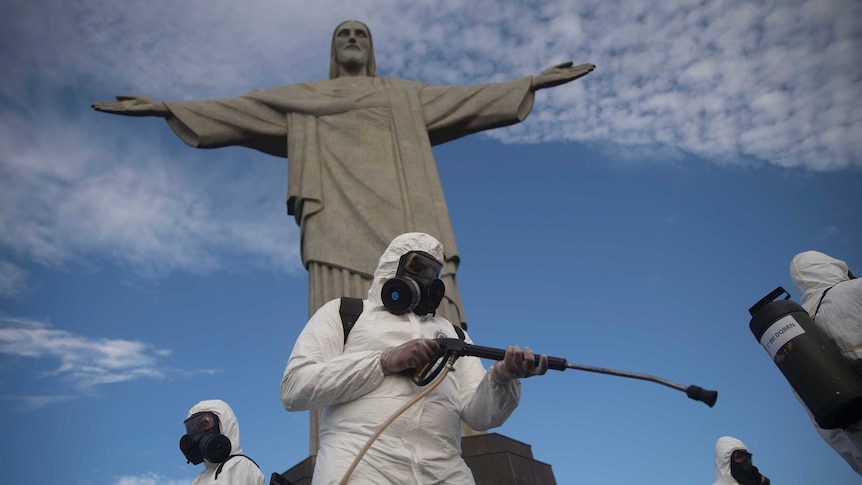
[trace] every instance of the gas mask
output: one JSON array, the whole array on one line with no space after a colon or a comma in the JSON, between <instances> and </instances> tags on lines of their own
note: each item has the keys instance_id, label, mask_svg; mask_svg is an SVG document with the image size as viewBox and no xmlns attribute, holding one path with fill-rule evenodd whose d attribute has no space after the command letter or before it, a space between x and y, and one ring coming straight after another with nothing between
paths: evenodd
<instances>
[{"instance_id":1,"label":"gas mask","mask_svg":"<svg viewBox=\"0 0 862 485\"><path fill-rule=\"evenodd\" d=\"M179 445L181 450L189 463L196 465L206 460L212 463L222 463L230 456L231 448L230 439L220 433L220 424L218 416L209 411L196 413L184 421L186 433L181 439Z\"/></svg>"},{"instance_id":2,"label":"gas mask","mask_svg":"<svg viewBox=\"0 0 862 485\"><path fill-rule=\"evenodd\" d=\"M442 300L445 293L445 285L439 278L443 267L442 263L426 252L422 251L411 251L400 257L395 277L389 280L383 285L381 297L385 308L391 313L399 315L412 311L420 317L430 313L435 313Z\"/></svg>"},{"instance_id":3,"label":"gas mask","mask_svg":"<svg viewBox=\"0 0 862 485\"><path fill-rule=\"evenodd\" d=\"M754 466L751 461L751 454L744 450L739 449L732 452L730 464L731 476L741 485L769 485L771 480L760 474L758 468Z\"/></svg>"}]
</instances>

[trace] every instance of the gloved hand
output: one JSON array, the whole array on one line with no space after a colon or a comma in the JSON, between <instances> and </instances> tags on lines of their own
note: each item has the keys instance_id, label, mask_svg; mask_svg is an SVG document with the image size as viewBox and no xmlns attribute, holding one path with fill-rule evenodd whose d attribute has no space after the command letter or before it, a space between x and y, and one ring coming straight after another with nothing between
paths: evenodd
<instances>
[{"instance_id":1,"label":"gloved hand","mask_svg":"<svg viewBox=\"0 0 862 485\"><path fill-rule=\"evenodd\" d=\"M506 350L504 359L495 363L491 370L491 378L496 382L501 383L520 378L526 378L535 375L541 375L545 374L548 368L548 361L546 355L541 355L539 359L539 365L535 366L535 357L531 349L526 346L523 353L518 346L509 346Z\"/></svg>"},{"instance_id":2,"label":"gloved hand","mask_svg":"<svg viewBox=\"0 0 862 485\"><path fill-rule=\"evenodd\" d=\"M421 370L425 365L431 361L434 356L439 350L439 344L434 339L415 339L404 343L394 348L385 351L381 354L380 361L384 374L389 375L410 369Z\"/></svg>"}]
</instances>

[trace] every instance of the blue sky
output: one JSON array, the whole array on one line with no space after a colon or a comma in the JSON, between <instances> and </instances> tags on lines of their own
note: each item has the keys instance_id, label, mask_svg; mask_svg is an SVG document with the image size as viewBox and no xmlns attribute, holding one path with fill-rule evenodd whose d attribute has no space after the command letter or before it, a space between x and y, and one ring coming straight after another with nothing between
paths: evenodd
<instances>
[{"instance_id":1,"label":"blue sky","mask_svg":"<svg viewBox=\"0 0 862 485\"><path fill-rule=\"evenodd\" d=\"M819 438L776 367L748 330L748 307L780 284L798 298L787 273L790 260L797 252L815 248L862 268L862 140L861 5L848 1L768 2L511 2L316 2L313 7L293 2L14 1L0 5L0 297L0 426L5 459L0 482L132 485L189 484L201 468L187 465L178 447L185 412L200 399L224 398L239 415L242 446L266 474L287 469L307 456L308 414L283 411L277 386L294 340L307 319L306 274L299 261L298 231L284 210L286 161L240 148L197 151L184 146L160 120L112 117L91 111L90 103L124 93L176 100L234 96L257 88L325 78L331 30L343 19L364 19L373 31L379 74L456 85L519 78L568 59L597 64L597 71L572 84L539 93L532 114L523 124L452 142L434 149L462 257L458 279L475 343L496 348L516 343L574 362L651 374L720 391L713 409L657 384L568 370L525 381L521 406L499 432L532 445L535 458L552 465L558 483L713 483L713 444L724 434L747 442L756 465L777 484L858 483L860 478Z\"/></svg>"}]
</instances>

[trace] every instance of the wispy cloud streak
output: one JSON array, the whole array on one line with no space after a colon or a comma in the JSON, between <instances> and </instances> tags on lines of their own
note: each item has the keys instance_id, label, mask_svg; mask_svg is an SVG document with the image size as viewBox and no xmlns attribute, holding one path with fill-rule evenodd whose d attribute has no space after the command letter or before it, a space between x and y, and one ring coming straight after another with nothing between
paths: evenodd
<instances>
[{"instance_id":1,"label":"wispy cloud streak","mask_svg":"<svg viewBox=\"0 0 862 485\"><path fill-rule=\"evenodd\" d=\"M18 296L25 292L28 287L29 272L10 262L0 259L0 298L13 298Z\"/></svg>"},{"instance_id":2,"label":"wispy cloud streak","mask_svg":"<svg viewBox=\"0 0 862 485\"><path fill-rule=\"evenodd\" d=\"M47 376L55 376L70 380L80 387L89 388L97 385L121 382L141 378L164 378L165 374L159 362L171 352L144 343L120 339L91 339L63 330L55 329L43 322L27 319L0 317L0 352L9 356L58 360L60 365L42 375Z\"/></svg>"},{"instance_id":3,"label":"wispy cloud streak","mask_svg":"<svg viewBox=\"0 0 862 485\"><path fill-rule=\"evenodd\" d=\"M191 373L212 373L217 371L182 371L169 368L165 362L172 352L146 343L122 339L91 338L53 327L47 323L31 319L0 316L0 353L10 357L45 360L47 370L41 372L39 378L56 378L69 383L78 393L90 391L96 386L142 379L164 379L171 376L187 376ZM15 398L7 396L6 400L15 399L38 407L59 400L66 400L66 396L24 397Z\"/></svg>"},{"instance_id":4,"label":"wispy cloud streak","mask_svg":"<svg viewBox=\"0 0 862 485\"><path fill-rule=\"evenodd\" d=\"M178 480L166 478L155 473L150 472L137 476L123 476L117 478L113 485L190 485L192 481L186 480Z\"/></svg>"},{"instance_id":5,"label":"wispy cloud streak","mask_svg":"<svg viewBox=\"0 0 862 485\"><path fill-rule=\"evenodd\" d=\"M32 118L8 115L0 117L0 144L8 148L0 167L0 246L5 246L9 253L50 267L63 268L72 263L97 257L117 262L143 278L161 277L178 270L201 274L221 268L221 257L243 257L249 264L286 272L300 269L295 228L278 196L265 200L255 194L261 186L284 188L260 167L253 167L227 181L218 177L219 169L215 168L204 174L168 163L142 139L118 152L111 152L102 144L90 144L87 123L32 132ZM0 283L0 289L10 294L19 289L23 276L11 266Z\"/></svg>"}]
</instances>

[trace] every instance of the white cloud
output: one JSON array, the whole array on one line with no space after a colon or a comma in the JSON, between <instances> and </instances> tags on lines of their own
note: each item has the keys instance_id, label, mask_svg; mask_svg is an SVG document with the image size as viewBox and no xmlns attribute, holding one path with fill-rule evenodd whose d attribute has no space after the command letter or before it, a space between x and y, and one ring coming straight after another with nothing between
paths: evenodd
<instances>
[{"instance_id":1,"label":"white cloud","mask_svg":"<svg viewBox=\"0 0 862 485\"><path fill-rule=\"evenodd\" d=\"M45 359L60 363L51 370L43 373L41 377L57 377L70 382L78 391L86 391L98 385L122 382L145 378L160 379L180 373L167 367L164 362L171 352L142 342L119 339L91 338L54 328L46 323L30 319L0 316L0 354L15 357L35 359ZM60 398L56 397L42 397L47 404ZM31 404L39 404L38 398L30 398Z\"/></svg>"},{"instance_id":2,"label":"white cloud","mask_svg":"<svg viewBox=\"0 0 862 485\"><path fill-rule=\"evenodd\" d=\"M5 116L0 121L0 143L9 148L0 165L0 203L4 208L0 213L0 243L15 253L47 266L62 268L70 263L98 256L108 258L145 277L160 277L177 270L201 273L219 268L224 255L245 257L253 265L281 271L294 271L300 268L296 230L277 198L263 200L255 194L261 185L271 184L272 177L259 167L254 167L229 179L212 177L219 169L203 175L168 163L143 139L121 152L111 152L103 146L89 144L89 126L70 123L33 132L24 119ZM22 274L9 271L8 283L21 282Z\"/></svg>"},{"instance_id":3,"label":"white cloud","mask_svg":"<svg viewBox=\"0 0 862 485\"><path fill-rule=\"evenodd\" d=\"M152 472L148 472L138 476L122 476L117 478L113 485L189 485L193 482L191 480L171 479L164 477Z\"/></svg>"},{"instance_id":4,"label":"white cloud","mask_svg":"<svg viewBox=\"0 0 862 485\"><path fill-rule=\"evenodd\" d=\"M862 143L854 134L862 128L862 68L855 58L862 45L862 4L848 0L767 1L756 4L739 0L681 2L587 1L575 5L565 1L513 3L488 0L477 2L428 2L360 1L346 8L341 2L325 1L308 4L261 0L242 3L209 3L206 9L174 2L88 2L87 7L63 2L51 7L75 22L44 33L42 9L38 14L21 5L9 12L18 22L7 27L25 49L11 56L8 92L23 92L26 66L34 66L49 84L63 85L70 76L116 92L134 90L170 98L195 98L234 95L255 88L324 77L327 69L329 34L337 21L347 18L365 19L374 30L379 68L387 74L436 82L467 83L528 75L562 59L597 63L598 69L577 86L541 93L535 111L555 114L491 136L510 141L568 140L627 145L658 142L716 161L753 157L780 165L827 169L862 165Z\"/></svg>"},{"instance_id":5,"label":"white cloud","mask_svg":"<svg viewBox=\"0 0 862 485\"><path fill-rule=\"evenodd\" d=\"M14 264L4 260L0 259L0 298L12 298L16 297L25 291L28 286L29 273L25 270Z\"/></svg>"},{"instance_id":6,"label":"white cloud","mask_svg":"<svg viewBox=\"0 0 862 485\"><path fill-rule=\"evenodd\" d=\"M192 99L235 95L257 88L326 77L331 30L341 19L358 18L372 26L380 74L436 82L463 84L522 77L564 60L596 63L597 70L580 81L538 93L535 109L526 123L488 134L505 142L571 141L585 143L620 158L687 159L692 155L719 163L765 163L816 170L834 170L862 166L862 65L856 59L862 47L862 4L851 0L741 1L544 1L540 2L363 0L348 5L330 0L311 3L291 1L208 2L205 9L193 2L152 1L28 2L17 0L0 5L0 42L17 47L0 51L0 192L0 245L22 257L57 268L103 255L145 277L159 277L174 271L206 272L224 268L226 258L237 257L277 271L299 271L298 231L283 211L283 185L272 189L273 169L254 160L240 173L232 163L197 165L204 156L186 148L179 162L159 137L172 137L167 130L136 132L158 120L111 119L88 110L89 103L118 94L148 94L161 99ZM222 153L207 152L207 159L226 160Z\"/></svg>"},{"instance_id":7,"label":"white cloud","mask_svg":"<svg viewBox=\"0 0 862 485\"><path fill-rule=\"evenodd\" d=\"M819 239L823 241L832 239L833 237L840 236L841 232L840 227L833 225L829 225L831 226L826 226L821 228L820 235Z\"/></svg>"},{"instance_id":8,"label":"white cloud","mask_svg":"<svg viewBox=\"0 0 862 485\"><path fill-rule=\"evenodd\" d=\"M53 404L68 401L79 397L75 395L48 395L46 396L0 396L0 400L5 402L11 404L10 410L17 411L31 411L40 409Z\"/></svg>"}]
</instances>

